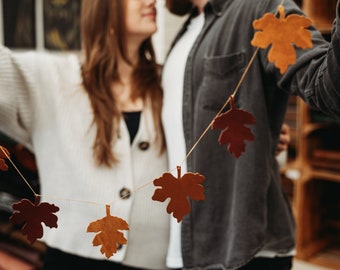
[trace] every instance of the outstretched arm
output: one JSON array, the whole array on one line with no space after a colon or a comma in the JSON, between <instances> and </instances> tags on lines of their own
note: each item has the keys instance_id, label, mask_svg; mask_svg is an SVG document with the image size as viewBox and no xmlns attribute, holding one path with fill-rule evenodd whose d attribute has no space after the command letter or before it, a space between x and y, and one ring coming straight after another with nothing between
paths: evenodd
<instances>
[{"instance_id":1,"label":"outstretched arm","mask_svg":"<svg viewBox=\"0 0 340 270\"><path fill-rule=\"evenodd\" d=\"M27 143L29 140L29 131L32 115L32 107L30 106L32 98L32 94L30 90L36 79L34 75L34 67L36 59L32 58L30 53L24 54L31 57L20 57L22 56L15 53L0 44L0 131L12 138L23 143Z\"/></svg>"}]
</instances>

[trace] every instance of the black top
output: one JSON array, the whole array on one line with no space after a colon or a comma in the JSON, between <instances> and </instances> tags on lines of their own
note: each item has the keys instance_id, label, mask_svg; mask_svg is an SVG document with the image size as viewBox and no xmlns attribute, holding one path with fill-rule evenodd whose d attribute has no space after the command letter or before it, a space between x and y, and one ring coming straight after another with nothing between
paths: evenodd
<instances>
[{"instance_id":1,"label":"black top","mask_svg":"<svg viewBox=\"0 0 340 270\"><path fill-rule=\"evenodd\" d=\"M132 144L133 141L138 131L140 120L141 111L138 111L134 112L123 112L123 115L126 122L126 124L130 134L130 143Z\"/></svg>"}]
</instances>

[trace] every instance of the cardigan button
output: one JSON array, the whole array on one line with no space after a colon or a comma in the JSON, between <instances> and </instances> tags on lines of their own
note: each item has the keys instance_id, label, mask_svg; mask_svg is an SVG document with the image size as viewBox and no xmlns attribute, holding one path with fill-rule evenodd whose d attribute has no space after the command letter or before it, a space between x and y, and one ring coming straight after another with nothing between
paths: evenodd
<instances>
[{"instance_id":1,"label":"cardigan button","mask_svg":"<svg viewBox=\"0 0 340 270\"><path fill-rule=\"evenodd\" d=\"M139 148L143 151L147 150L150 146L149 142L144 141L139 143Z\"/></svg>"},{"instance_id":2,"label":"cardigan button","mask_svg":"<svg viewBox=\"0 0 340 270\"><path fill-rule=\"evenodd\" d=\"M123 200L130 198L131 194L131 191L127 188L122 188L119 193L121 199L125 199Z\"/></svg>"}]
</instances>

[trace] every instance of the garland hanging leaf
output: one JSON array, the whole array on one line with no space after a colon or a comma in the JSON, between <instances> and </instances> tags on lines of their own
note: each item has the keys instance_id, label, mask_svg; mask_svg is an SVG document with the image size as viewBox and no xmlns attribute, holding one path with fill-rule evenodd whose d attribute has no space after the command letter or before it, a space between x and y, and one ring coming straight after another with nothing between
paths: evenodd
<instances>
[{"instance_id":1,"label":"garland hanging leaf","mask_svg":"<svg viewBox=\"0 0 340 270\"><path fill-rule=\"evenodd\" d=\"M179 178L175 178L171 173L164 173L162 177L155 179L153 182L155 186L160 186L161 188L156 189L152 198L153 200L163 202L168 198L170 198L170 201L167 207L168 214L173 213L173 215L177 220L179 222L184 218L182 217L190 212L190 205L187 197L197 201L205 199L204 194L204 187L200 184L204 181L205 177L197 173L187 173L181 177L181 168L180 166L177 167L178 177Z\"/></svg>"},{"instance_id":2,"label":"garland hanging leaf","mask_svg":"<svg viewBox=\"0 0 340 270\"><path fill-rule=\"evenodd\" d=\"M90 223L87 229L87 232L91 232L98 233L95 237L92 242L94 246L102 245L100 250L103 255L105 253L105 257L109 258L115 253L116 253L119 246L127 243L127 239L125 238L123 233L118 230L129 230L129 226L127 222L120 218L110 215L110 207L108 204L106 207L106 217L96 221Z\"/></svg>"},{"instance_id":3,"label":"garland hanging leaf","mask_svg":"<svg viewBox=\"0 0 340 270\"><path fill-rule=\"evenodd\" d=\"M53 204L45 203L39 203L37 197L36 197L34 205L33 203L27 199L23 199L19 202L12 205L14 211L9 220L15 224L21 224L25 223L22 229L23 234L27 236L27 238L32 244L39 238L43 237L43 228L41 223L45 223L45 225L51 228L58 228L57 222L58 218L54 213L58 212L60 208Z\"/></svg>"},{"instance_id":4,"label":"garland hanging leaf","mask_svg":"<svg viewBox=\"0 0 340 270\"><path fill-rule=\"evenodd\" d=\"M271 48L269 51L268 58L269 62L274 62L276 67L280 69L281 75L285 72L290 64L294 64L296 61L296 53L293 44L303 49L310 48L313 46L311 39L311 32L304 28L311 26L312 22L310 19L300 15L293 14L286 17L284 8L281 4L278 9L280 16L279 20L272 14L267 13L260 19L254 21L253 24L254 29L264 31L256 32L251 43L254 46L265 48L271 44L272 44Z\"/></svg>"},{"instance_id":5,"label":"garland hanging leaf","mask_svg":"<svg viewBox=\"0 0 340 270\"><path fill-rule=\"evenodd\" d=\"M4 147L2 146L0 146L1 150L0 148L0 170L2 171L6 171L8 170L8 166L5 162L5 159L9 157L10 155L9 151Z\"/></svg>"},{"instance_id":6,"label":"garland hanging leaf","mask_svg":"<svg viewBox=\"0 0 340 270\"><path fill-rule=\"evenodd\" d=\"M235 108L234 100L232 96L230 98L230 104L231 108L226 112L221 114L213 120L212 129L222 129L219 138L219 143L223 145L228 145L228 151L234 155L237 159L245 150L245 144L244 140L252 141L256 138L248 127L244 127L247 125L256 124L256 121L252 114L246 111Z\"/></svg>"}]
</instances>

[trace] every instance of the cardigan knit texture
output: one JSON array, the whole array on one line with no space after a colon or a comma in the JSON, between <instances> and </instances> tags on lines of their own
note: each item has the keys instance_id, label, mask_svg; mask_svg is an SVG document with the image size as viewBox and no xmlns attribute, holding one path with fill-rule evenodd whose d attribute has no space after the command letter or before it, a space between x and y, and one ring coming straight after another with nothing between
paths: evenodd
<instances>
[{"instance_id":1,"label":"cardigan knit texture","mask_svg":"<svg viewBox=\"0 0 340 270\"><path fill-rule=\"evenodd\" d=\"M160 153L160 145L157 141L150 106L146 106L141 115L140 127L131 146L129 133L124 120L120 121L119 131L113 149L120 161L111 168L103 166L99 167L95 164L92 147L96 129L92 123L93 115L88 96L82 87L80 72L80 63L77 55L57 55L41 52L14 53L1 46L0 51L0 131L26 146L34 152L37 163L41 188L42 200L56 205L61 209L56 214L58 218L58 228L44 228L43 241L50 246L75 255L96 259L107 259L100 251L101 246L94 247L91 243L96 234L86 232L88 224L106 216L106 204L110 204L110 214L128 221L130 230L123 232L129 243L123 246L109 259L133 266L150 269L164 269L169 233L169 216L163 203L152 201L154 189L152 181L167 170L167 161L166 152ZM131 196L124 199L120 198L120 192L125 189L130 191ZM142 149L139 144L147 142L149 148Z\"/></svg>"}]
</instances>

